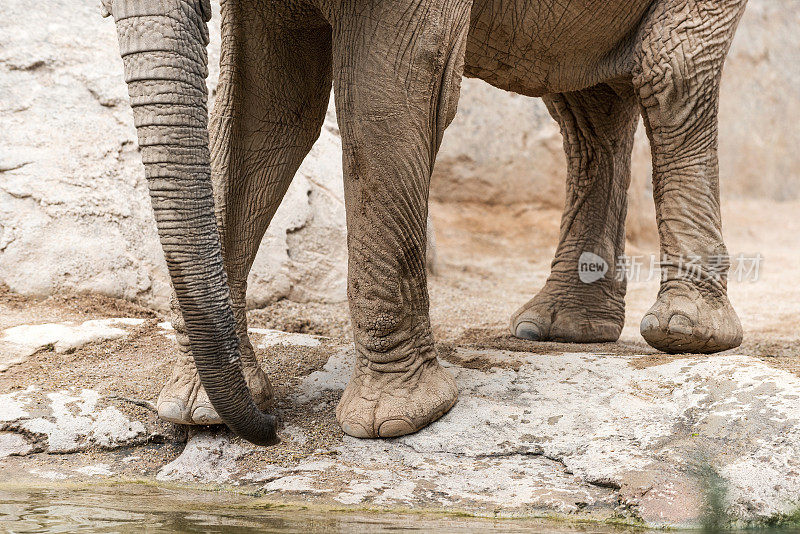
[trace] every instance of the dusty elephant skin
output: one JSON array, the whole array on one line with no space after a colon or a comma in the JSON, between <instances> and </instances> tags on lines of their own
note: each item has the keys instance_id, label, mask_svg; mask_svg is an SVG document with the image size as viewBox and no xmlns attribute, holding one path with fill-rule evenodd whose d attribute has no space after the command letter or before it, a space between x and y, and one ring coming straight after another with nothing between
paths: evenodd
<instances>
[{"instance_id":1,"label":"dusty elephant skin","mask_svg":"<svg viewBox=\"0 0 800 534\"><path fill-rule=\"evenodd\" d=\"M652 346L667 352L714 352L738 346L742 329L726 295L727 252L722 239L718 192L717 113L721 70L747 0L583 0L558 4L520 0L291 0L287 2L229 0L222 3L222 51L219 88L209 133L206 122L206 24L211 12L208 0L103 0L103 7L116 21L135 119L159 231L176 294L174 321L182 356L159 399L159 413L165 419L185 423L224 422L245 439L265 444L275 441L275 419L260 412L271 404L272 389L255 359L245 324L245 281L261 239L299 165L319 135L332 86L343 144L349 256L348 290L357 356L355 371L336 412L344 431L356 437L391 437L415 432L447 412L457 400L456 381L437 361L431 330L425 268L427 200L430 176L445 128L454 117L462 75L480 78L501 89L544 98L563 135L568 164L567 201L553 270L543 290L512 317L511 333L524 339L588 342L617 340L623 325L625 284L616 259L623 254L632 143L638 112L642 113L652 147L654 188L664 276L658 300L642 321L641 333ZM606 275L590 284L580 281L577 262L587 252L608 264ZM695 258L691 271L683 267L686 258Z\"/></svg>"}]
</instances>

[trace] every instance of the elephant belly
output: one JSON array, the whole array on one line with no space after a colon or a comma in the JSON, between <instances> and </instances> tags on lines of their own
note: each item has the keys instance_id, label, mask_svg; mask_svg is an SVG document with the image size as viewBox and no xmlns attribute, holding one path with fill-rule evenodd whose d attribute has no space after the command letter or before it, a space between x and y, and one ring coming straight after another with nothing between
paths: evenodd
<instances>
[{"instance_id":1,"label":"elephant belly","mask_svg":"<svg viewBox=\"0 0 800 534\"><path fill-rule=\"evenodd\" d=\"M499 88L530 96L540 96L550 93L579 90L629 73L631 65L631 44L641 21L654 0L574 0L562 2L544 2L540 0L474 0L465 60L465 76L480 78Z\"/></svg>"}]
</instances>

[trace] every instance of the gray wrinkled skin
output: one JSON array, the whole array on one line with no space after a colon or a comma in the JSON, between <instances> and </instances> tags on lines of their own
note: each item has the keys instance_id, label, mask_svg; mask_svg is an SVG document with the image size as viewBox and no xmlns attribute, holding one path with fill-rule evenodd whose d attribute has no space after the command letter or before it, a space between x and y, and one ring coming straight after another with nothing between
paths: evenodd
<instances>
[{"instance_id":1,"label":"gray wrinkled skin","mask_svg":"<svg viewBox=\"0 0 800 534\"><path fill-rule=\"evenodd\" d=\"M557 253L546 286L511 318L511 333L525 339L588 342L617 340L623 325L625 282L617 281L617 257L623 253L632 140L640 112L652 145L654 192L665 276L657 301L642 321L642 334L652 346L667 352L714 352L738 346L742 329L726 295L727 252L722 239L718 190L717 113L721 69L747 0L568 0L561 2L522 0L222 0L222 57L217 102L207 131L205 85L208 0L103 0L104 9L115 18L158 226L176 292L174 322L183 354L159 399L160 416L183 424L224 422L251 442L274 443L274 419L259 412L269 407L273 392L247 338L244 306L247 275L263 235L299 165L318 137L332 87L343 141L349 256L348 290L357 356L355 373L338 406L337 417L345 432L356 437L390 437L414 432L446 413L457 400L456 382L437 362L429 319L425 264L427 201L430 176L444 131L456 112L461 75L480 78L501 89L544 99L563 135L568 164L567 198ZM593 252L609 264L607 276L590 285L579 281L577 263L582 252ZM682 270L680 258L700 257L699 269Z\"/></svg>"}]
</instances>

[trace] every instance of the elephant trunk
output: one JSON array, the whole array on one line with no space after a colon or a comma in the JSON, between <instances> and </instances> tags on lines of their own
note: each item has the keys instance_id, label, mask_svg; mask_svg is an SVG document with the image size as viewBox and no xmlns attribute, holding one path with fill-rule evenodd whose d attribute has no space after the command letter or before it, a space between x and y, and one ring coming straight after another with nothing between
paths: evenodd
<instances>
[{"instance_id":1,"label":"elephant trunk","mask_svg":"<svg viewBox=\"0 0 800 534\"><path fill-rule=\"evenodd\" d=\"M191 349L201 381L213 406L223 420L236 434L256 445L277 444L276 417L261 413L255 404L243 377L237 336L214 211L211 181L206 87L208 30L206 24L210 17L210 0L103 0L103 8L115 19L137 132L159 234L169 271L185 322Z\"/></svg>"}]
</instances>

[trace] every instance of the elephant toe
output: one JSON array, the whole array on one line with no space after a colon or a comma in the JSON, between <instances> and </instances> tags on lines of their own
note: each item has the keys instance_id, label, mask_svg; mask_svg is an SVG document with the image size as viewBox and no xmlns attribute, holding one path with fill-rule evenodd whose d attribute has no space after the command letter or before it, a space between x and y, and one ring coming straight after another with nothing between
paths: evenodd
<instances>
[{"instance_id":1,"label":"elephant toe","mask_svg":"<svg viewBox=\"0 0 800 534\"><path fill-rule=\"evenodd\" d=\"M543 337L540 329L537 325L529 321L522 321L517 325L514 333L515 337L522 339L533 341L539 341Z\"/></svg>"},{"instance_id":2,"label":"elephant toe","mask_svg":"<svg viewBox=\"0 0 800 534\"><path fill-rule=\"evenodd\" d=\"M385 438L396 437L413 433L417 430L409 420L405 419L391 419L383 422L380 426L378 431L379 437Z\"/></svg>"},{"instance_id":3,"label":"elephant toe","mask_svg":"<svg viewBox=\"0 0 800 534\"><path fill-rule=\"evenodd\" d=\"M340 422L341 428L347 435L358 438L373 438L376 436L367 429L366 425L352 418L348 418Z\"/></svg>"},{"instance_id":4,"label":"elephant toe","mask_svg":"<svg viewBox=\"0 0 800 534\"><path fill-rule=\"evenodd\" d=\"M641 322L640 330L643 335L653 331L658 331L660 328L660 322L656 315L652 314L646 314Z\"/></svg>"},{"instance_id":5,"label":"elephant toe","mask_svg":"<svg viewBox=\"0 0 800 534\"><path fill-rule=\"evenodd\" d=\"M192 412L192 420L194 424L203 425L208 425L223 424L222 420L215 410L209 405L202 405L195 408Z\"/></svg>"},{"instance_id":6,"label":"elephant toe","mask_svg":"<svg viewBox=\"0 0 800 534\"><path fill-rule=\"evenodd\" d=\"M680 314L675 314L670 320L668 326L668 333L676 335L685 335L690 336L693 332L693 326L688 317Z\"/></svg>"},{"instance_id":7,"label":"elephant toe","mask_svg":"<svg viewBox=\"0 0 800 534\"><path fill-rule=\"evenodd\" d=\"M186 418L185 413L186 407L176 399L171 400L165 400L158 402L157 409L159 418L166 421L178 424L183 424Z\"/></svg>"}]
</instances>

